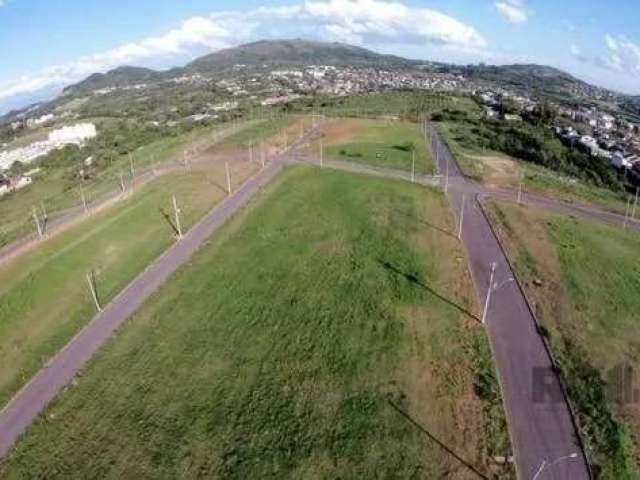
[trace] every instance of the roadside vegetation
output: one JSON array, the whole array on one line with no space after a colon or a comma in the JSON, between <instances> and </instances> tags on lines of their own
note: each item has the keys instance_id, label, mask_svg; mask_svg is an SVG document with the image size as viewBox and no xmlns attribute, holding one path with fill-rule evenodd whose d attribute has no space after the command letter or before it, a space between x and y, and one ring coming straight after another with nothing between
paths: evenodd
<instances>
[{"instance_id":1,"label":"roadside vegetation","mask_svg":"<svg viewBox=\"0 0 640 480\"><path fill-rule=\"evenodd\" d=\"M521 122L509 122L484 118L478 109L456 110L447 109L433 115L432 119L465 173L474 179L486 181L494 170L492 162L496 157L510 158L516 166L528 189L541 193L555 195L573 201L580 201L598 204L610 209L624 212L626 201L623 183L614 169L606 162L565 146L541 119L534 118ZM498 186L518 186L520 178L504 182L498 182Z\"/></svg>"},{"instance_id":2,"label":"roadside vegetation","mask_svg":"<svg viewBox=\"0 0 640 480\"><path fill-rule=\"evenodd\" d=\"M640 457L640 416L636 399L619 400L614 389L624 387L614 373L626 365L637 371L640 364L640 313L640 297L638 293L640 274L637 258L640 242L638 235L618 228L569 217L545 213L505 203L491 203L490 208L491 216L539 318L568 385L570 397L576 407L589 452L599 478L615 480L639 478L638 461Z\"/></svg>"},{"instance_id":3,"label":"roadside vegetation","mask_svg":"<svg viewBox=\"0 0 640 480\"><path fill-rule=\"evenodd\" d=\"M509 466L495 465L494 456L509 456L504 419L485 337L472 313L478 309L460 243L444 232L454 230L445 199L439 192L409 184L307 167L288 168L249 209L237 216L134 316L79 376L77 385L61 393L0 468L0 478L39 477L80 477L367 478L471 478L470 466L484 475L510 479ZM466 462L467 466L436 444L430 434Z\"/></svg>"}]
</instances>

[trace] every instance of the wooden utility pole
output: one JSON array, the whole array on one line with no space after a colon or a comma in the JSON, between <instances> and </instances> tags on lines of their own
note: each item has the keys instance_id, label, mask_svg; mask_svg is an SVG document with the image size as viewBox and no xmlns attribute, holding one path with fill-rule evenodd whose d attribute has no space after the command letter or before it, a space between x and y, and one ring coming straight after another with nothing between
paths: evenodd
<instances>
[{"instance_id":1,"label":"wooden utility pole","mask_svg":"<svg viewBox=\"0 0 640 480\"><path fill-rule=\"evenodd\" d=\"M102 312L102 308L100 304L97 292L95 277L94 271L90 270L86 275L86 277L92 296L95 305L98 312Z\"/></svg>"},{"instance_id":2,"label":"wooden utility pole","mask_svg":"<svg viewBox=\"0 0 640 480\"><path fill-rule=\"evenodd\" d=\"M86 199L84 192L83 185L82 186L82 181L81 179L80 186L80 191L81 199L83 206L83 208L86 215L88 213L88 209Z\"/></svg>"},{"instance_id":3,"label":"wooden utility pole","mask_svg":"<svg viewBox=\"0 0 640 480\"><path fill-rule=\"evenodd\" d=\"M132 181L132 183L135 177L135 172L133 158L133 157L130 151L129 153L130 167L130 173Z\"/></svg>"},{"instance_id":4,"label":"wooden utility pole","mask_svg":"<svg viewBox=\"0 0 640 480\"><path fill-rule=\"evenodd\" d=\"M412 161L411 178L411 182L414 183L415 181L415 148L413 148L412 151Z\"/></svg>"},{"instance_id":5,"label":"wooden utility pole","mask_svg":"<svg viewBox=\"0 0 640 480\"><path fill-rule=\"evenodd\" d=\"M623 228L626 229L631 209L631 199L632 198L628 197L627 205L625 213L625 216L623 224Z\"/></svg>"},{"instance_id":6,"label":"wooden utility pole","mask_svg":"<svg viewBox=\"0 0 640 480\"><path fill-rule=\"evenodd\" d=\"M43 234L42 226L41 226L37 213L36 207L34 206L33 205L32 213L39 239L42 239L44 235Z\"/></svg>"},{"instance_id":7,"label":"wooden utility pole","mask_svg":"<svg viewBox=\"0 0 640 480\"><path fill-rule=\"evenodd\" d=\"M522 203L522 194L523 186L523 182L522 179L519 183L517 198L517 203L520 204Z\"/></svg>"},{"instance_id":8,"label":"wooden utility pole","mask_svg":"<svg viewBox=\"0 0 640 480\"><path fill-rule=\"evenodd\" d=\"M175 195L172 195L172 200L174 212L175 221L178 238L178 239L182 239L183 236L182 233L181 225L180 220L180 209L178 208L177 201Z\"/></svg>"},{"instance_id":9,"label":"wooden utility pole","mask_svg":"<svg viewBox=\"0 0 640 480\"><path fill-rule=\"evenodd\" d=\"M47 231L48 216L47 211L46 211L44 202L42 200L41 204L41 208L43 219L43 223L42 221L43 227L43 234L46 235Z\"/></svg>"},{"instance_id":10,"label":"wooden utility pole","mask_svg":"<svg viewBox=\"0 0 640 480\"><path fill-rule=\"evenodd\" d=\"M225 161L225 165L226 177L228 194L231 195L232 193L231 180L230 175L228 162Z\"/></svg>"},{"instance_id":11,"label":"wooden utility pole","mask_svg":"<svg viewBox=\"0 0 640 480\"><path fill-rule=\"evenodd\" d=\"M448 191L449 179L449 162L448 157L446 161L445 176L445 185L444 189L445 195Z\"/></svg>"}]
</instances>

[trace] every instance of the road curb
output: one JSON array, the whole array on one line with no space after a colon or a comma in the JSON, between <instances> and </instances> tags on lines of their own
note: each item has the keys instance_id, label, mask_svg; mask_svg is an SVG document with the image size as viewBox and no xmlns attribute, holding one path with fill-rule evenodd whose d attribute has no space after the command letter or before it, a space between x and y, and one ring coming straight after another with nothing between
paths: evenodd
<instances>
[{"instance_id":1,"label":"road curb","mask_svg":"<svg viewBox=\"0 0 640 480\"><path fill-rule=\"evenodd\" d=\"M558 381L566 404L567 404L581 451L588 469L589 479L593 480L594 476L586 446L581 434L582 430L574 407L571 401L561 368L554 356L550 345L546 337L540 333L542 326L533 308L529 297L522 285L521 281L505 248L502 241L493 224L489 215L486 210L481 198L481 194L477 194L475 198L476 202L490 229L513 275L514 280L524 299L527 307L534 321L536 330L552 365L554 370L554 374Z\"/></svg>"}]
</instances>

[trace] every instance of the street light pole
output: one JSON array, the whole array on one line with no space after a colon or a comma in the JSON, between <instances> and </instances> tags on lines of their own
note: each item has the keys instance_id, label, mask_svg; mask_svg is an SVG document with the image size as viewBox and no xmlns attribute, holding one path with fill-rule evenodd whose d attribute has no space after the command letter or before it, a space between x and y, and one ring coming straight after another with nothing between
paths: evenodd
<instances>
[{"instance_id":1,"label":"street light pole","mask_svg":"<svg viewBox=\"0 0 640 480\"><path fill-rule=\"evenodd\" d=\"M462 198L462 202L460 211L459 220L458 239L460 240L462 237L462 233L464 217L465 199L465 195L463 194Z\"/></svg>"},{"instance_id":2,"label":"street light pole","mask_svg":"<svg viewBox=\"0 0 640 480\"><path fill-rule=\"evenodd\" d=\"M481 322L483 324L485 324L488 309L490 302L491 294L493 290L493 281L496 267L496 263L492 262L490 266L490 274L489 285L485 301Z\"/></svg>"}]
</instances>

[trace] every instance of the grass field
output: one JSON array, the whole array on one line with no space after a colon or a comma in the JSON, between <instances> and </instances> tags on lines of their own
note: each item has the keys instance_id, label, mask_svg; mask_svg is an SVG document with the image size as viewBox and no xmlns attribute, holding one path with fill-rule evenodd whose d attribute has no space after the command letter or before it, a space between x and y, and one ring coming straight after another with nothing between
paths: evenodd
<instances>
[{"instance_id":1,"label":"grass field","mask_svg":"<svg viewBox=\"0 0 640 480\"><path fill-rule=\"evenodd\" d=\"M623 195L604 188L599 188L578 179L572 178L547 168L532 163L519 160L501 153L482 149L463 147L457 139L472 137L468 125L449 121L438 123L438 131L442 134L465 174L473 178L495 186L517 188L520 180L524 179L524 186L526 190L554 196L570 202L578 202L589 203L600 206L609 210L624 213L626 209L626 199Z\"/></svg>"},{"instance_id":2,"label":"grass field","mask_svg":"<svg viewBox=\"0 0 640 480\"><path fill-rule=\"evenodd\" d=\"M444 197L440 193L412 185L306 167L288 168L250 208L238 216L138 312L80 376L77 386L62 393L0 468L0 477L83 478L475 478L470 469L443 450L396 409L400 409L484 475L497 468L489 464L491 455L508 455L502 412L484 333L467 311L477 310L461 246L446 232L453 229Z\"/></svg>"},{"instance_id":3,"label":"grass field","mask_svg":"<svg viewBox=\"0 0 640 480\"><path fill-rule=\"evenodd\" d=\"M631 479L640 476L637 466L640 455L640 411L637 404L620 404L607 397L608 372L624 362L637 370L640 365L640 269L638 261L640 236L621 229L572 218L544 213L510 204L491 204L491 213L512 259L550 339L552 347L562 366L592 452L592 456L604 479Z\"/></svg>"},{"instance_id":4,"label":"grass field","mask_svg":"<svg viewBox=\"0 0 640 480\"><path fill-rule=\"evenodd\" d=\"M417 90L415 91L403 91L350 95L345 97L317 99L315 101L303 100L294 105L297 110L308 113L319 113L330 116L367 118L372 117L397 117L416 121L427 115L447 109L466 109L476 104L469 97L457 96L444 92L428 92Z\"/></svg>"},{"instance_id":5,"label":"grass field","mask_svg":"<svg viewBox=\"0 0 640 480\"><path fill-rule=\"evenodd\" d=\"M433 162L424 142L421 125L407 122L364 119L329 119L322 125L325 157L377 166L411 171L412 165L413 148L415 150L415 170L417 174L432 174L434 170ZM319 146L313 145L313 150L317 153Z\"/></svg>"},{"instance_id":6,"label":"grass field","mask_svg":"<svg viewBox=\"0 0 640 480\"><path fill-rule=\"evenodd\" d=\"M223 165L218 163L188 172L171 173L142 188L129 198L80 222L69 229L47 240L38 247L0 265L0 405L4 405L13 393L22 385L83 325L94 315L94 306L84 277L89 269L95 269L100 296L104 304L115 295L174 240L172 228L163 215L171 210L171 197L174 193L182 210L181 221L185 230L224 196L225 174ZM231 165L232 177L237 183L258 167L243 162Z\"/></svg>"}]
</instances>

